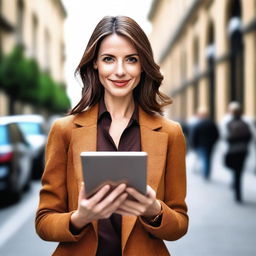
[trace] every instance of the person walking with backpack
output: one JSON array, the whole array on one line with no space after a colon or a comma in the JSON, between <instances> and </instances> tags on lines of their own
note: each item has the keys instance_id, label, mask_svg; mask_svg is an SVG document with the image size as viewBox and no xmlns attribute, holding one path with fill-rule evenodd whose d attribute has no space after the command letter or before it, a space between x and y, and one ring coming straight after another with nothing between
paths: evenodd
<instances>
[{"instance_id":1,"label":"person walking with backpack","mask_svg":"<svg viewBox=\"0 0 256 256\"><path fill-rule=\"evenodd\" d=\"M225 158L225 163L228 168L232 169L233 173L233 185L235 200L240 203L242 202L242 190L241 186L242 182L242 177L244 164L248 153L248 149L249 143L252 137L252 132L250 131L250 127L248 123L242 118L242 112L240 104L237 102L231 102L229 105L229 109L230 117L226 121L226 137L225 135L228 146L228 149Z\"/></svg>"}]
</instances>

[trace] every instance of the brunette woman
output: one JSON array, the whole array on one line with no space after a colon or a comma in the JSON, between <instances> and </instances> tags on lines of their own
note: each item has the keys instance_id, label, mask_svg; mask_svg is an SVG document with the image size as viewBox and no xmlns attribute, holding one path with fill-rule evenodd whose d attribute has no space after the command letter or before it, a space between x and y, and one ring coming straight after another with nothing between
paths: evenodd
<instances>
[{"instance_id":1,"label":"brunette woman","mask_svg":"<svg viewBox=\"0 0 256 256\"><path fill-rule=\"evenodd\" d=\"M185 203L186 189L185 160L185 146L183 133L179 125L161 116L163 107L171 103L170 98L160 92L159 88L163 79L158 66L154 61L151 47L148 38L136 22L128 16L104 17L98 24L93 32L80 62L76 70L83 82L82 97L79 103L71 110L70 115L55 122L50 132L46 152L46 165L42 180L42 188L40 194L40 202L36 217L36 231L42 239L61 242L53 255L66 256L105 255L127 255L131 256L170 255L163 240L177 240L187 232L188 224L187 207ZM147 188L147 194L143 195L122 183L105 197L110 189L109 185L103 186L92 198L87 199L84 190L80 157L81 151L144 151L148 153ZM130 201L128 194L132 195L137 201Z\"/></svg>"}]
</instances>

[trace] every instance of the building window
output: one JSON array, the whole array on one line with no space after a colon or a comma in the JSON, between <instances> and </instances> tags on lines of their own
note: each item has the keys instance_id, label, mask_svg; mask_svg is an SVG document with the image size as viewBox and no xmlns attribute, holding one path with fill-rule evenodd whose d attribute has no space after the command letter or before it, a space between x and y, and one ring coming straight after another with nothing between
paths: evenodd
<instances>
[{"instance_id":1,"label":"building window","mask_svg":"<svg viewBox=\"0 0 256 256\"><path fill-rule=\"evenodd\" d=\"M198 39L195 39L193 47L194 59L194 85L193 83L194 88L193 93L194 91L194 105L193 107L194 109L195 114L197 110L199 105L199 93L198 84L199 66L199 44Z\"/></svg>"},{"instance_id":2,"label":"building window","mask_svg":"<svg viewBox=\"0 0 256 256\"><path fill-rule=\"evenodd\" d=\"M38 48L37 36L38 34L38 20L36 16L34 15L33 14L32 23L32 55L36 60Z\"/></svg>"},{"instance_id":3,"label":"building window","mask_svg":"<svg viewBox=\"0 0 256 256\"><path fill-rule=\"evenodd\" d=\"M51 40L50 35L48 30L46 28L44 38L44 54L45 58L44 56L45 68L46 72L50 73L50 60L51 44Z\"/></svg>"},{"instance_id":4,"label":"building window","mask_svg":"<svg viewBox=\"0 0 256 256\"><path fill-rule=\"evenodd\" d=\"M241 10L240 1L236 0L237 1L233 1L230 10L230 16L228 24L229 45L230 49L230 72L229 101L238 101L243 107L244 101L244 69L243 71L244 65L244 46L243 42L242 29Z\"/></svg>"},{"instance_id":5,"label":"building window","mask_svg":"<svg viewBox=\"0 0 256 256\"><path fill-rule=\"evenodd\" d=\"M181 67L180 65L181 73L181 80L182 82L181 85L183 89L185 85L186 84L187 70L187 63L186 54L185 50L181 50ZM184 89L181 92L181 102L180 100L181 107L180 105L181 113L181 119L185 120L187 111L187 105L186 92Z\"/></svg>"},{"instance_id":6,"label":"building window","mask_svg":"<svg viewBox=\"0 0 256 256\"><path fill-rule=\"evenodd\" d=\"M62 75L61 79L65 79L63 77L64 70L65 56L65 46L64 42L61 42L60 45L60 61L61 73L61 77Z\"/></svg>"},{"instance_id":7,"label":"building window","mask_svg":"<svg viewBox=\"0 0 256 256\"><path fill-rule=\"evenodd\" d=\"M17 25L16 25L17 27L16 32L17 40L17 44L22 44L23 42L23 31L24 15L24 5L22 0L18 0L17 11Z\"/></svg>"},{"instance_id":8,"label":"building window","mask_svg":"<svg viewBox=\"0 0 256 256\"><path fill-rule=\"evenodd\" d=\"M215 53L214 34L214 30L213 23L211 22L209 27L208 36L208 43L206 49L206 57L208 68L208 86L209 84L208 93L209 115L212 120L216 119L215 118Z\"/></svg>"}]
</instances>

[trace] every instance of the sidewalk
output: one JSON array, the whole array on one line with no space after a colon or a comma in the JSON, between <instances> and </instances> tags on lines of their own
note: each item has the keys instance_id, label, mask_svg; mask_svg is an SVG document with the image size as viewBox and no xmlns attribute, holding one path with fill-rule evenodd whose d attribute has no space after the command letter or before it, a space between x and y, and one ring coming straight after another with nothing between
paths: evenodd
<instances>
[{"instance_id":1,"label":"sidewalk","mask_svg":"<svg viewBox=\"0 0 256 256\"><path fill-rule=\"evenodd\" d=\"M207 182L202 179L201 175L193 170L197 161L194 155L190 153L187 157L187 168L188 190L187 202L189 210L190 224L188 234L178 241L172 242L165 242L173 256L251 256L256 255L256 176L250 168L250 164L254 162L249 159L243 180L243 191L244 203L241 205L236 204L233 198L233 192L231 188L231 172L222 166L220 159L220 155L221 151L217 148L214 157L211 180Z\"/></svg>"}]
</instances>

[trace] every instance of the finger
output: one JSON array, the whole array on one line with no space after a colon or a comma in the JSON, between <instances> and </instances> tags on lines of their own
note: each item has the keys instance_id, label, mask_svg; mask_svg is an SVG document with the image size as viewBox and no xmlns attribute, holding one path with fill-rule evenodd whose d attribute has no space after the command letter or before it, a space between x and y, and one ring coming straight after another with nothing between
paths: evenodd
<instances>
[{"instance_id":1,"label":"finger","mask_svg":"<svg viewBox=\"0 0 256 256\"><path fill-rule=\"evenodd\" d=\"M122 204L118 209L125 211L137 216L142 214L143 212L141 208L140 209L138 208L132 208L126 205Z\"/></svg>"},{"instance_id":2,"label":"finger","mask_svg":"<svg viewBox=\"0 0 256 256\"><path fill-rule=\"evenodd\" d=\"M121 206L126 200L128 196L129 195L125 192L126 193L121 194L115 201L113 205L113 209L115 210Z\"/></svg>"},{"instance_id":3,"label":"finger","mask_svg":"<svg viewBox=\"0 0 256 256\"><path fill-rule=\"evenodd\" d=\"M136 209L143 208L143 204L141 202L137 202L132 200L127 199L122 205L123 205L132 209Z\"/></svg>"},{"instance_id":4,"label":"finger","mask_svg":"<svg viewBox=\"0 0 256 256\"><path fill-rule=\"evenodd\" d=\"M147 196L144 195L140 193L133 188L130 187L125 190L137 200L140 202L145 202L147 200Z\"/></svg>"},{"instance_id":5,"label":"finger","mask_svg":"<svg viewBox=\"0 0 256 256\"><path fill-rule=\"evenodd\" d=\"M147 191L146 196L151 197L149 198L155 199L156 198L156 194L155 190L148 185L147 186Z\"/></svg>"},{"instance_id":6,"label":"finger","mask_svg":"<svg viewBox=\"0 0 256 256\"><path fill-rule=\"evenodd\" d=\"M109 207L105 208L102 213L105 217L108 217L115 212L126 199L128 195L127 193L120 195L115 201L113 204L109 205Z\"/></svg>"},{"instance_id":7,"label":"finger","mask_svg":"<svg viewBox=\"0 0 256 256\"><path fill-rule=\"evenodd\" d=\"M114 212L123 216L138 216L138 214L135 214L135 213L128 210L129 211L127 211L123 209L118 208L118 209Z\"/></svg>"},{"instance_id":8,"label":"finger","mask_svg":"<svg viewBox=\"0 0 256 256\"><path fill-rule=\"evenodd\" d=\"M110 185L106 185L104 186L95 194L89 199L88 200L90 205L93 206L99 203L106 194L110 189Z\"/></svg>"},{"instance_id":9,"label":"finger","mask_svg":"<svg viewBox=\"0 0 256 256\"><path fill-rule=\"evenodd\" d=\"M85 193L84 182L81 182L81 185L79 193L79 197L78 198L79 202L83 199L85 199Z\"/></svg>"},{"instance_id":10,"label":"finger","mask_svg":"<svg viewBox=\"0 0 256 256\"><path fill-rule=\"evenodd\" d=\"M146 210L147 209L147 205L144 205L140 203L129 200L126 200L121 206L120 208L127 210L128 210L138 213L139 215L144 214L144 213Z\"/></svg>"},{"instance_id":11,"label":"finger","mask_svg":"<svg viewBox=\"0 0 256 256\"><path fill-rule=\"evenodd\" d=\"M105 194L109 192L110 186L108 185L105 186L97 192L93 197L88 200L85 201L83 205L92 212L93 212L94 218L106 218L104 214L103 215L103 211L108 210L108 206L111 205L120 194L125 191L126 186L125 184L121 184L116 188L107 196ZM106 197L104 200L103 198L106 196Z\"/></svg>"},{"instance_id":12,"label":"finger","mask_svg":"<svg viewBox=\"0 0 256 256\"><path fill-rule=\"evenodd\" d=\"M114 212L123 216L128 216L133 214L131 214L126 212L118 209L119 210L117 210Z\"/></svg>"},{"instance_id":13,"label":"finger","mask_svg":"<svg viewBox=\"0 0 256 256\"><path fill-rule=\"evenodd\" d=\"M111 204L113 204L113 203L119 196L120 195L124 192L126 188L126 184L121 184L113 190L109 195L100 202L99 207L103 209L107 207Z\"/></svg>"}]
</instances>

